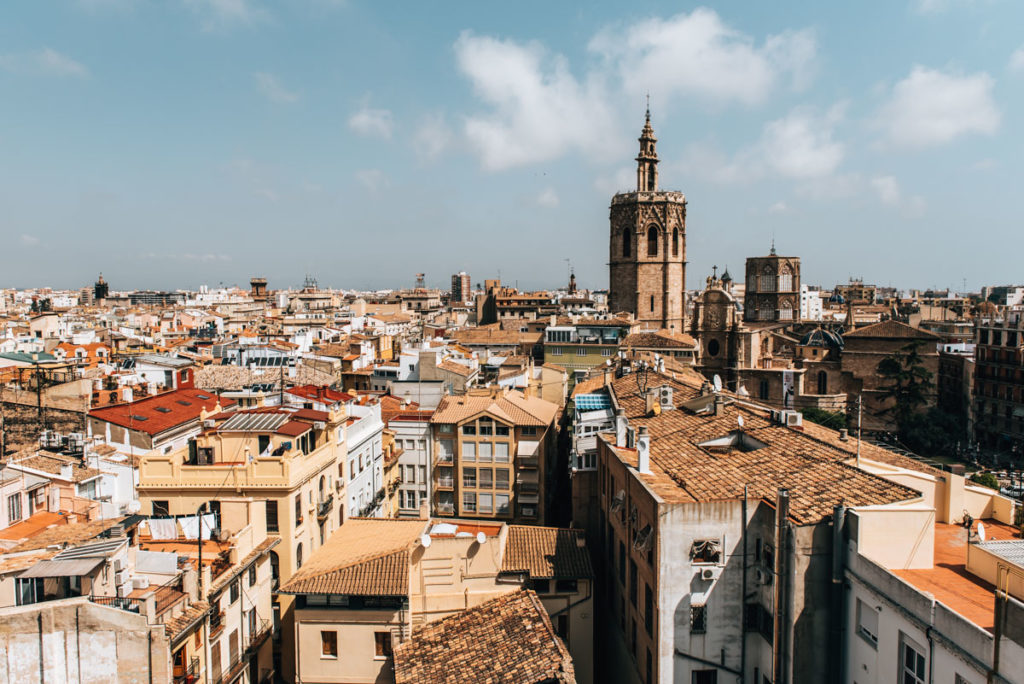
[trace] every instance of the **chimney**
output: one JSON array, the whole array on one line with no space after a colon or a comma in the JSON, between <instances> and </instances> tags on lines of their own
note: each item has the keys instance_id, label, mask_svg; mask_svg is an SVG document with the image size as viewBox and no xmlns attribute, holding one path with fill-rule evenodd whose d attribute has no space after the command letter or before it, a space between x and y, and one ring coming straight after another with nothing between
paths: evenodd
<instances>
[{"instance_id":1,"label":"chimney","mask_svg":"<svg viewBox=\"0 0 1024 684\"><path fill-rule=\"evenodd\" d=\"M615 443L617 447L627 447L627 436L628 421L625 415L625 410L620 408L616 411L615 420L615 435L616 433Z\"/></svg>"},{"instance_id":2,"label":"chimney","mask_svg":"<svg viewBox=\"0 0 1024 684\"><path fill-rule=\"evenodd\" d=\"M657 404L657 394L652 390L648 390L645 394L645 415L651 415L654 411Z\"/></svg>"},{"instance_id":3,"label":"chimney","mask_svg":"<svg viewBox=\"0 0 1024 684\"><path fill-rule=\"evenodd\" d=\"M640 426L636 441L636 445L638 457L638 471L643 474L650 474L650 436L647 426Z\"/></svg>"},{"instance_id":4,"label":"chimney","mask_svg":"<svg viewBox=\"0 0 1024 684\"><path fill-rule=\"evenodd\" d=\"M724 415L725 399L720 395L716 395L714 399L714 414L716 417L720 417Z\"/></svg>"},{"instance_id":5,"label":"chimney","mask_svg":"<svg viewBox=\"0 0 1024 684\"><path fill-rule=\"evenodd\" d=\"M840 441L848 441L848 429L844 428L839 430L839 437Z\"/></svg>"}]
</instances>

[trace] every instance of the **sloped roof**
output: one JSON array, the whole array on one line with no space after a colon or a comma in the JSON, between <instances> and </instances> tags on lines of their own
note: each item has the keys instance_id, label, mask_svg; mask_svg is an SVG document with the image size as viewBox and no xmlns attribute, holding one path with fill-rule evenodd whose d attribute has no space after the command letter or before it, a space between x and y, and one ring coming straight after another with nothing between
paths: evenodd
<instances>
[{"instance_id":1,"label":"sloped roof","mask_svg":"<svg viewBox=\"0 0 1024 684\"><path fill-rule=\"evenodd\" d=\"M531 578L587 578L593 576L593 571L585 544L580 543L584 538L583 531L576 529L532 526L509 525L502 567L502 572L528 572Z\"/></svg>"},{"instance_id":2,"label":"sloped roof","mask_svg":"<svg viewBox=\"0 0 1024 684\"><path fill-rule=\"evenodd\" d=\"M552 423L558 411L558 405L536 397L526 397L521 392L510 391L494 397L470 395L450 396L443 397L431 420L432 423L457 423L482 413L487 413L503 421L514 425L543 427Z\"/></svg>"},{"instance_id":3,"label":"sloped roof","mask_svg":"<svg viewBox=\"0 0 1024 684\"><path fill-rule=\"evenodd\" d=\"M534 592L528 590L512 592L424 626L415 631L412 638L394 649L395 684L538 684L551 681L566 684L575 683L574 669L568 650L555 633L546 610Z\"/></svg>"},{"instance_id":4,"label":"sloped roof","mask_svg":"<svg viewBox=\"0 0 1024 684\"><path fill-rule=\"evenodd\" d=\"M410 520L354 518L346 521L281 589L281 593L294 594L345 594L369 596L405 596L409 590L409 556L413 543L426 528L427 521L415 519Z\"/></svg>"},{"instance_id":5,"label":"sloped roof","mask_svg":"<svg viewBox=\"0 0 1024 684\"><path fill-rule=\"evenodd\" d=\"M677 349L682 348L695 349L697 344L694 338L686 334L676 333L666 330L662 330L654 332L639 332L628 335L622 342L622 346L663 349Z\"/></svg>"},{"instance_id":6,"label":"sloped roof","mask_svg":"<svg viewBox=\"0 0 1024 684\"><path fill-rule=\"evenodd\" d=\"M844 334L843 338L863 338L912 339L935 340L941 339L939 335L926 330L913 327L904 323L892 320L887 320L881 322L855 329Z\"/></svg>"},{"instance_id":7,"label":"sloped roof","mask_svg":"<svg viewBox=\"0 0 1024 684\"><path fill-rule=\"evenodd\" d=\"M89 413L89 417L154 435L198 419L203 410L210 412L219 404L222 409L237 404L233 399L220 398L212 391L197 389L179 389L125 404L93 409Z\"/></svg>"}]
</instances>

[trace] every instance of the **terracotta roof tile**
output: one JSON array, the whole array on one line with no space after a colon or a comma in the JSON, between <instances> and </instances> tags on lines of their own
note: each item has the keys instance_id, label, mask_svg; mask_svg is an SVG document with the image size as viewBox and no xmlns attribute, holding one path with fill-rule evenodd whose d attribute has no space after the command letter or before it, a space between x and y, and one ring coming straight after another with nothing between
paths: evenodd
<instances>
[{"instance_id":1,"label":"terracotta roof tile","mask_svg":"<svg viewBox=\"0 0 1024 684\"><path fill-rule=\"evenodd\" d=\"M587 578L593 576L593 571L585 544L583 531L575 529L531 526L509 525L502 568L503 572L528 571L531 578Z\"/></svg>"},{"instance_id":2,"label":"terracotta roof tile","mask_svg":"<svg viewBox=\"0 0 1024 684\"><path fill-rule=\"evenodd\" d=\"M482 413L487 413L503 421L517 425L543 427L552 424L558 411L558 405L535 397L525 397L522 393L510 391L496 397L469 395L447 396L442 399L431 420L432 423L457 423Z\"/></svg>"},{"instance_id":3,"label":"terracotta roof tile","mask_svg":"<svg viewBox=\"0 0 1024 684\"><path fill-rule=\"evenodd\" d=\"M895 338L937 340L941 337L929 331L920 329L894 320L888 320L856 329L843 334L843 338Z\"/></svg>"},{"instance_id":4,"label":"terracotta roof tile","mask_svg":"<svg viewBox=\"0 0 1024 684\"><path fill-rule=\"evenodd\" d=\"M567 649L554 632L546 610L532 591L516 591L499 597L422 627L415 631L410 640L396 647L394 651L395 684L536 684L551 682L570 684L575 682L574 669Z\"/></svg>"},{"instance_id":5,"label":"terracotta roof tile","mask_svg":"<svg viewBox=\"0 0 1024 684\"><path fill-rule=\"evenodd\" d=\"M196 389L181 389L138 400L130 403L94 409L89 412L89 417L154 435L198 419L202 410L211 411L220 403L221 408L235 405L235 400L219 398L211 391Z\"/></svg>"}]
</instances>

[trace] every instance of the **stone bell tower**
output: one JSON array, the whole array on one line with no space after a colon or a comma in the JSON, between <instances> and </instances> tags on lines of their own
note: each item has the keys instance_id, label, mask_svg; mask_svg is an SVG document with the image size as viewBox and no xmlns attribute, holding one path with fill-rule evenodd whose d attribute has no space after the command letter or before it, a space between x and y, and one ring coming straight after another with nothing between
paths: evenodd
<instances>
[{"instance_id":1,"label":"stone bell tower","mask_svg":"<svg viewBox=\"0 0 1024 684\"><path fill-rule=\"evenodd\" d=\"M680 333L684 331L685 301L685 233L686 199L682 192L659 190L658 161L655 138L648 109L640 139L640 151L637 159L637 186L635 191L615 194L610 209L609 309L612 313L627 312L651 330L666 329Z\"/></svg>"}]
</instances>

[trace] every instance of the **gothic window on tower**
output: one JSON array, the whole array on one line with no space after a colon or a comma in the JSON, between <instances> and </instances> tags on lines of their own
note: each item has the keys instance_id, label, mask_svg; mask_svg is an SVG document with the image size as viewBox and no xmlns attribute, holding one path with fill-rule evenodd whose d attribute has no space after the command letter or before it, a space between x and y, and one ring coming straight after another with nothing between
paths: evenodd
<instances>
[{"instance_id":1,"label":"gothic window on tower","mask_svg":"<svg viewBox=\"0 0 1024 684\"><path fill-rule=\"evenodd\" d=\"M769 268L765 268L762 275L760 276L759 291L764 292L772 292L776 291L776 276Z\"/></svg>"},{"instance_id":2,"label":"gothic window on tower","mask_svg":"<svg viewBox=\"0 0 1024 684\"><path fill-rule=\"evenodd\" d=\"M649 165L647 171L647 190L652 192L655 191L655 171L653 165Z\"/></svg>"},{"instance_id":3,"label":"gothic window on tower","mask_svg":"<svg viewBox=\"0 0 1024 684\"><path fill-rule=\"evenodd\" d=\"M672 238L672 256L677 258L679 251L679 232L678 228L674 228Z\"/></svg>"},{"instance_id":4,"label":"gothic window on tower","mask_svg":"<svg viewBox=\"0 0 1024 684\"><path fill-rule=\"evenodd\" d=\"M650 311L653 312L655 307L655 300L654 295L650 295Z\"/></svg>"},{"instance_id":5,"label":"gothic window on tower","mask_svg":"<svg viewBox=\"0 0 1024 684\"><path fill-rule=\"evenodd\" d=\"M779 291L787 292L792 290L792 275L785 266L779 277Z\"/></svg>"},{"instance_id":6,"label":"gothic window on tower","mask_svg":"<svg viewBox=\"0 0 1024 684\"><path fill-rule=\"evenodd\" d=\"M648 256L658 256L658 228L652 225L648 230L647 239L647 250Z\"/></svg>"},{"instance_id":7,"label":"gothic window on tower","mask_svg":"<svg viewBox=\"0 0 1024 684\"><path fill-rule=\"evenodd\" d=\"M765 321L774 320L774 311L770 302L762 302L759 309L759 320Z\"/></svg>"},{"instance_id":8,"label":"gothic window on tower","mask_svg":"<svg viewBox=\"0 0 1024 684\"><path fill-rule=\"evenodd\" d=\"M622 233L622 253L623 257L631 257L631 245L630 232L624 229Z\"/></svg>"},{"instance_id":9,"label":"gothic window on tower","mask_svg":"<svg viewBox=\"0 0 1024 684\"><path fill-rule=\"evenodd\" d=\"M793 320L793 311L792 304L788 301L783 301L780 306L779 315L779 320Z\"/></svg>"}]
</instances>

